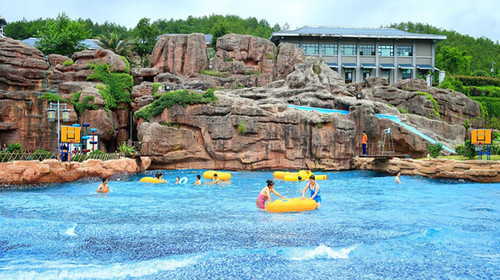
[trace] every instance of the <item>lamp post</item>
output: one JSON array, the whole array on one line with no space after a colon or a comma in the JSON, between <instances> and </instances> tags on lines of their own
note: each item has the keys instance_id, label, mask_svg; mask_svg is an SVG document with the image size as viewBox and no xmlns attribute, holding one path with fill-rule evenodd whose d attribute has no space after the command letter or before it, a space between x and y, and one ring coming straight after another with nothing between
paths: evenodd
<instances>
[{"instance_id":1,"label":"lamp post","mask_svg":"<svg viewBox=\"0 0 500 280\"><path fill-rule=\"evenodd\" d=\"M494 76L494 65L496 64L493 60L492 62L492 66L491 71L492 79Z\"/></svg>"},{"instance_id":2,"label":"lamp post","mask_svg":"<svg viewBox=\"0 0 500 280\"><path fill-rule=\"evenodd\" d=\"M68 108L66 103L61 104L59 100L58 99L56 104L51 102L50 101L49 106L47 109L47 117L50 122L54 122L57 117L58 126L57 127L58 138L57 136L57 147L58 155L60 152L60 121L62 117L63 122L68 122L70 118L70 109Z\"/></svg>"}]
</instances>

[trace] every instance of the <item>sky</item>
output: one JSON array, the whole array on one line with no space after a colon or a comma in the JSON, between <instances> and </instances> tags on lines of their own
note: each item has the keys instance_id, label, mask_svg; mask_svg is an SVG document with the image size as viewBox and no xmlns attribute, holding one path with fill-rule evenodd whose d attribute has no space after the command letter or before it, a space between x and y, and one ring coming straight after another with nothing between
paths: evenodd
<instances>
[{"instance_id":1,"label":"sky","mask_svg":"<svg viewBox=\"0 0 500 280\"><path fill-rule=\"evenodd\" d=\"M145 17L153 19L185 19L190 15L197 17L214 14L229 15L237 15L243 18L255 17L259 20L266 19L272 27L276 22L282 26L287 22L292 30L306 25L317 26L378 27L407 21L426 23L437 27L455 31L475 37L485 36L495 41L500 41L500 13L498 8L500 4L499 0L477 0L473 1L461 0L420 0L416 1L384 0L358 0L354 1L344 0L309 0L305 1L291 0L261 0L241 1L219 0L119 0L89 0L83 1L61 0L17 0L13 1L4 1L0 7L0 14L9 22L25 19L30 20L40 18L55 18L59 13L64 12L72 19L83 18L89 18L93 21L101 23L108 21L131 28L135 26L141 18Z\"/></svg>"}]
</instances>

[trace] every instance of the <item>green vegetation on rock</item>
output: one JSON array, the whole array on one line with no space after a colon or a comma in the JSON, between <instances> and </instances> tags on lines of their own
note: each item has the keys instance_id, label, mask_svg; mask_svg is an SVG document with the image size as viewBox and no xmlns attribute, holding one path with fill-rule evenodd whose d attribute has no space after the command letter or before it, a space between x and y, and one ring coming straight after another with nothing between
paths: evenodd
<instances>
[{"instance_id":1,"label":"green vegetation on rock","mask_svg":"<svg viewBox=\"0 0 500 280\"><path fill-rule=\"evenodd\" d=\"M163 94L157 99L150 104L143 107L134 114L134 117L137 119L142 118L148 121L154 116L160 115L165 108L169 108L175 105L180 105L185 107L188 105L201 104L205 103L216 102L217 99L212 88L202 93L190 92L187 90L179 90Z\"/></svg>"},{"instance_id":2,"label":"green vegetation on rock","mask_svg":"<svg viewBox=\"0 0 500 280\"><path fill-rule=\"evenodd\" d=\"M243 135L245 135L247 131L247 129L245 123L242 121L241 120L238 126L238 134Z\"/></svg>"},{"instance_id":3,"label":"green vegetation on rock","mask_svg":"<svg viewBox=\"0 0 500 280\"><path fill-rule=\"evenodd\" d=\"M224 78L228 77L230 75L226 72L221 72L214 70L201 70L200 73L204 75L213 76Z\"/></svg>"},{"instance_id":4,"label":"green vegetation on rock","mask_svg":"<svg viewBox=\"0 0 500 280\"><path fill-rule=\"evenodd\" d=\"M398 108L400 107L397 108L400 113L404 114L408 114L410 112L408 110L404 108Z\"/></svg>"},{"instance_id":5,"label":"green vegetation on rock","mask_svg":"<svg viewBox=\"0 0 500 280\"><path fill-rule=\"evenodd\" d=\"M418 91L417 94L422 96L426 96L433 104L434 110L434 115L437 116L438 119L440 119L439 109L438 106L438 102L434 99L432 95L426 92L424 92Z\"/></svg>"},{"instance_id":6,"label":"green vegetation on rock","mask_svg":"<svg viewBox=\"0 0 500 280\"><path fill-rule=\"evenodd\" d=\"M62 62L62 66L69 66L73 65L74 61L71 59L67 60L66 60Z\"/></svg>"},{"instance_id":7,"label":"green vegetation on rock","mask_svg":"<svg viewBox=\"0 0 500 280\"><path fill-rule=\"evenodd\" d=\"M131 92L133 85L133 79L131 75L127 73L115 73L110 71L110 66L106 63L101 65L93 63L93 61L89 61L89 66L93 71L93 73L89 75L88 80L94 79L103 82L106 86L105 88L99 90L105 101L107 108L112 109L117 109L117 103L124 102L128 103L132 101L131 98Z\"/></svg>"}]
</instances>

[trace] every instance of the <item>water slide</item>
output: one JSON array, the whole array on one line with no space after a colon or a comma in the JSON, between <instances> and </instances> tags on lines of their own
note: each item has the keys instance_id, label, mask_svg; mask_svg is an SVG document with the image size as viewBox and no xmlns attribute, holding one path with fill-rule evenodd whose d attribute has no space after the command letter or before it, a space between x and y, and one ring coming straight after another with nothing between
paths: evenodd
<instances>
[{"instance_id":1,"label":"water slide","mask_svg":"<svg viewBox=\"0 0 500 280\"><path fill-rule=\"evenodd\" d=\"M436 140L426 135L415 128L402 122L397 116L391 115L375 114L378 118L383 119L387 119L403 127L409 131L419 136L429 142L433 144L441 143ZM289 108L293 108L306 111L315 111L323 113L339 113L344 115L348 115L350 111L343 110L327 109L302 106L292 105L288 105ZM453 154L457 153L452 149L448 147L443 145L443 149Z\"/></svg>"}]
</instances>

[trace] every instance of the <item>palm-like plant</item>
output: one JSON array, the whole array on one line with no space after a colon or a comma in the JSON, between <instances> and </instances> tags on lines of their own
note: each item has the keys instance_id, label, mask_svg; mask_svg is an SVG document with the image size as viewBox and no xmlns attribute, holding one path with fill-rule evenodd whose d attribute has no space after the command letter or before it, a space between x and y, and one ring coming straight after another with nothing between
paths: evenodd
<instances>
[{"instance_id":1,"label":"palm-like plant","mask_svg":"<svg viewBox=\"0 0 500 280\"><path fill-rule=\"evenodd\" d=\"M131 56L132 45L133 41L129 38L127 38L123 35L114 33L107 33L97 36L97 45L104 49L110 50L119 55L127 57Z\"/></svg>"}]
</instances>

